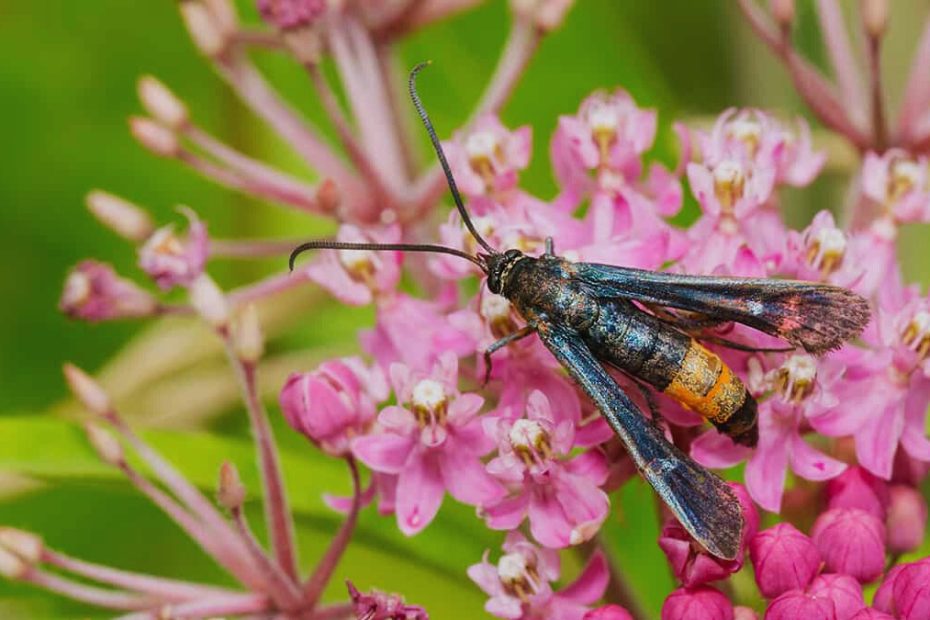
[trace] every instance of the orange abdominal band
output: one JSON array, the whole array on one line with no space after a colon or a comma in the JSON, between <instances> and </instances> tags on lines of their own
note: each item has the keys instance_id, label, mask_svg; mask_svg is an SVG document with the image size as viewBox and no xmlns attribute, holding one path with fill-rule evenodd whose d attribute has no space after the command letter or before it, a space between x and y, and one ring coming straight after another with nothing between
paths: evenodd
<instances>
[{"instance_id":1,"label":"orange abdominal band","mask_svg":"<svg viewBox=\"0 0 930 620\"><path fill-rule=\"evenodd\" d=\"M690 347L677 373L663 393L712 422L719 424L726 422L743 404L746 398L746 389L740 380L718 356L692 339Z\"/></svg>"}]
</instances>

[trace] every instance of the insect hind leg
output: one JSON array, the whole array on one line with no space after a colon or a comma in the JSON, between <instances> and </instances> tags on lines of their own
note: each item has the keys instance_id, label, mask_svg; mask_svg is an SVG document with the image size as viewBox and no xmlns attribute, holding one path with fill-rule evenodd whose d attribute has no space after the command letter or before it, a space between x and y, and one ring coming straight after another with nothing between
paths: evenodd
<instances>
[{"instance_id":1,"label":"insect hind leg","mask_svg":"<svg viewBox=\"0 0 930 620\"><path fill-rule=\"evenodd\" d=\"M492 369L492 355L498 350L531 334L536 330L531 326L527 325L512 333L507 335L491 344L484 352L485 374L483 385L486 386L489 382Z\"/></svg>"}]
</instances>

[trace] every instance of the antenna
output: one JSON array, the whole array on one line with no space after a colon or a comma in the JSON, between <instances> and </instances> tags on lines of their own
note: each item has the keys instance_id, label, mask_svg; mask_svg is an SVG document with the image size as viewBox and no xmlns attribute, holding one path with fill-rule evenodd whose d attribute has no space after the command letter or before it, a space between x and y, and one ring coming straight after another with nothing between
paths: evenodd
<instances>
[{"instance_id":1,"label":"antenna","mask_svg":"<svg viewBox=\"0 0 930 620\"><path fill-rule=\"evenodd\" d=\"M296 259L302 252L317 249L352 250L383 251L404 251L430 253L441 253L463 258L477 265L483 272L487 273L487 267L482 261L471 255L456 249L440 245L395 243L387 244L344 242L324 239L306 242L296 247L289 256L289 269L293 271Z\"/></svg>"},{"instance_id":2,"label":"antenna","mask_svg":"<svg viewBox=\"0 0 930 620\"><path fill-rule=\"evenodd\" d=\"M443 169L452 197L467 229L479 244L490 254L499 254L483 238L475 228L464 205L446 157L431 121L421 101L416 89L416 76L421 70L430 65L432 61L426 61L416 65L410 73L408 81L409 92L414 105L421 120L426 129L435 152Z\"/></svg>"}]
</instances>

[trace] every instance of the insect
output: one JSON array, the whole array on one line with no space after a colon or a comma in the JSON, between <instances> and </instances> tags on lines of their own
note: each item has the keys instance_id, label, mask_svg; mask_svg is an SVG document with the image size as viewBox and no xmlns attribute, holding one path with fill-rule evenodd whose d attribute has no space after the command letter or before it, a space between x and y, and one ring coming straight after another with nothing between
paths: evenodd
<instances>
[{"instance_id":1,"label":"insect","mask_svg":"<svg viewBox=\"0 0 930 620\"><path fill-rule=\"evenodd\" d=\"M858 335L869 320L868 302L853 292L829 285L773 279L681 275L588 263L574 263L555 255L552 239L547 239L543 256L530 256L517 249L496 250L474 229L435 131L417 93L414 80L426 63L414 67L409 78L409 92L446 176L450 191L466 228L481 248L475 255L444 246L427 244L365 244L320 240L299 245L291 254L290 267L301 252L314 249L396 250L450 254L473 262L487 277L487 289L508 299L525 321L525 326L492 344L484 354L489 366L492 353L523 337L536 334L603 415L624 444L635 465L694 539L713 555L725 559L736 559L744 525L740 504L731 488L720 478L702 467L670 442L656 420L646 417L605 369L607 365L662 392L695 411L737 442L753 447L758 440L757 403L740 380L715 353L702 346L700 327L732 321L780 338L811 353L823 353ZM736 343L722 342L729 347L743 348Z\"/></svg>"}]
</instances>

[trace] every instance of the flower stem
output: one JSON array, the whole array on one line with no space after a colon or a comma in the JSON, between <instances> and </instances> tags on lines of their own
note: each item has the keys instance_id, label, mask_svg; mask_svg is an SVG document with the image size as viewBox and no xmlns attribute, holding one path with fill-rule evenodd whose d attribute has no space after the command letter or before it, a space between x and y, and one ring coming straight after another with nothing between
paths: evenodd
<instances>
[{"instance_id":1,"label":"flower stem","mask_svg":"<svg viewBox=\"0 0 930 620\"><path fill-rule=\"evenodd\" d=\"M888 139L887 125L882 87L880 60L881 38L868 36L866 44L868 60L871 98L872 127L874 148L880 152L886 148Z\"/></svg>"},{"instance_id":2,"label":"flower stem","mask_svg":"<svg viewBox=\"0 0 930 620\"><path fill-rule=\"evenodd\" d=\"M277 239L264 240L210 239L210 257L236 259L251 259L271 257L287 256L296 246L305 240Z\"/></svg>"},{"instance_id":3,"label":"flower stem","mask_svg":"<svg viewBox=\"0 0 930 620\"><path fill-rule=\"evenodd\" d=\"M345 458L351 474L353 487L353 496L350 509L340 529L332 540L329 547L317 566L313 574L304 586L304 597L311 609L316 605L340 560L354 532L361 504L362 495L358 467L353 457L349 456Z\"/></svg>"},{"instance_id":4,"label":"flower stem","mask_svg":"<svg viewBox=\"0 0 930 620\"><path fill-rule=\"evenodd\" d=\"M86 585L33 568L24 576L23 580L70 598L89 604L112 609L131 610L143 609L158 604L158 600L148 596L142 596L122 591L104 589Z\"/></svg>"},{"instance_id":5,"label":"flower stem","mask_svg":"<svg viewBox=\"0 0 930 620\"><path fill-rule=\"evenodd\" d=\"M241 506L237 506L231 509L232 516L238 532L245 543L255 563L261 571L268 575L275 588L276 595L275 599L279 601L285 609L295 609L300 603L300 592L295 582L284 573L281 567L272 562L255 537L246 519Z\"/></svg>"},{"instance_id":6,"label":"flower stem","mask_svg":"<svg viewBox=\"0 0 930 620\"><path fill-rule=\"evenodd\" d=\"M267 612L271 609L271 603L265 596L258 594L235 594L237 595L206 597L199 600L170 606L170 616L164 617L192 619L209 618L217 616L234 616L260 614ZM157 613L145 612L127 614L119 617L115 620L150 620L163 617Z\"/></svg>"}]
</instances>

